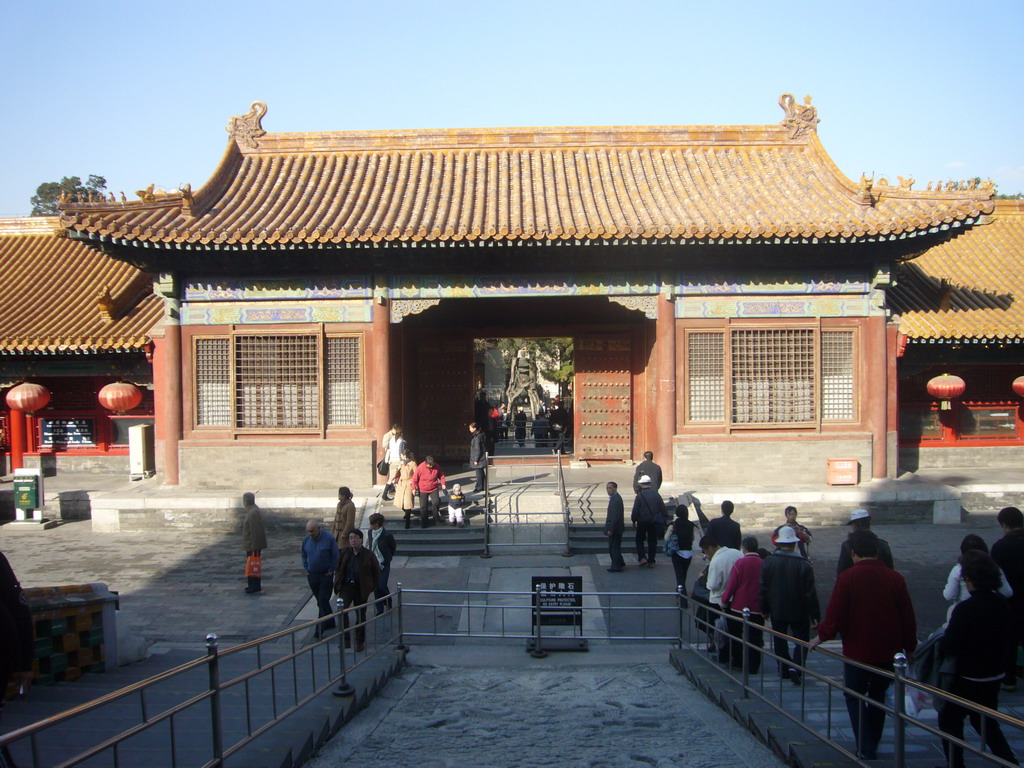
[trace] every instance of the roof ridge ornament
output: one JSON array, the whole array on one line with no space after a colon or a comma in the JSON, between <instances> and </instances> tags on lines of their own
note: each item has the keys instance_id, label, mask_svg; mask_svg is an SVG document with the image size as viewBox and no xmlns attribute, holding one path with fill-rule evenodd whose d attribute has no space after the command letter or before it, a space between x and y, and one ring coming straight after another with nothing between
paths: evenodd
<instances>
[{"instance_id":1,"label":"roof ridge ornament","mask_svg":"<svg viewBox=\"0 0 1024 768\"><path fill-rule=\"evenodd\" d=\"M236 142L240 148L250 150L258 149L259 145L258 139L267 133L262 128L261 122L267 111L267 105L260 101L254 101L246 114L231 117L226 128L230 138Z\"/></svg>"},{"instance_id":2,"label":"roof ridge ornament","mask_svg":"<svg viewBox=\"0 0 1024 768\"><path fill-rule=\"evenodd\" d=\"M794 96L788 93L784 93L779 98L779 105L785 111L785 116L780 124L789 129L788 138L792 140L800 138L809 132L815 131L820 120L817 116L817 108L811 105L812 97L805 94L803 105L798 104Z\"/></svg>"}]
</instances>

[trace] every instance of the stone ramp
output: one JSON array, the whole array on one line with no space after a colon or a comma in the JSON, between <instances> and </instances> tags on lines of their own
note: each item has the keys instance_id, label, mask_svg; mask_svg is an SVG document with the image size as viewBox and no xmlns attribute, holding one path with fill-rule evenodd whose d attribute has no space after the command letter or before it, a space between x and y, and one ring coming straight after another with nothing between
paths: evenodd
<instances>
[{"instance_id":1,"label":"stone ramp","mask_svg":"<svg viewBox=\"0 0 1024 768\"><path fill-rule=\"evenodd\" d=\"M335 697L328 689L230 757L225 765L250 768L301 765L311 753L371 700L404 663L404 653L391 649L371 658L363 657L362 663L347 676L355 691L353 697ZM297 664L286 663L278 667L273 680L268 673L249 681L247 699L245 683L222 690L221 701L224 746L230 746L273 719L274 711L282 712L294 705L296 689L301 699L314 689L314 676L322 684L328 668L328 655L334 657L333 669L337 669L337 642L330 642L317 648L311 661L303 656ZM30 696L5 708L2 732L9 732L191 661L196 654L181 650L168 652L110 673L87 675L75 683L34 688ZM169 722L158 724L126 740L118 749L119 765L146 768L176 764L185 766L205 764L213 756L209 700L201 699L175 717L173 739ZM139 724L142 707L140 695L135 693L78 716L40 734L36 741L39 765L53 765ZM204 664L146 689L145 706L149 718L208 690L208 667ZM220 656L221 683L252 669L256 652ZM10 745L17 765L33 765L31 744L25 740ZM82 765L112 765L112 755L108 752Z\"/></svg>"},{"instance_id":2,"label":"stone ramp","mask_svg":"<svg viewBox=\"0 0 1024 768\"><path fill-rule=\"evenodd\" d=\"M809 673L800 687L778 677L775 661L766 655L759 674L750 676L751 685L759 694L743 699L740 672L728 673L702 650L684 647L670 652L671 663L714 703L753 733L789 764L802 766L825 765L846 767L872 763L860 763L837 749L836 743L853 753L854 739L842 693ZM945 763L940 739L918 728L906 727L905 764L911 768L934 768ZM843 678L842 662L827 654L811 653L807 665L818 674L840 683ZM1000 693L1000 711L1019 719L1024 715L1024 692ZM879 747L879 764L895 764L893 724L889 716ZM1002 728L1017 756L1024 755L1024 719L1019 729ZM929 708L919 714L920 721L937 728L937 712ZM970 728L965 727L966 741L978 746L978 738ZM983 766L979 759L967 754L967 765ZM824 646L839 652L839 644L832 642ZM835 743L822 738L827 733Z\"/></svg>"},{"instance_id":3,"label":"stone ramp","mask_svg":"<svg viewBox=\"0 0 1024 768\"><path fill-rule=\"evenodd\" d=\"M775 768L784 764L723 712L708 706L702 695L669 665L666 645L593 644L588 653L553 653L542 659L531 658L522 645L482 646L470 641L442 646L414 646L409 653L409 668L311 760L308 768L334 768L340 765L357 765L363 768L394 768L398 766L500 766L504 768L537 768L541 766L599 766L603 768L633 768L638 765L704 768Z\"/></svg>"}]
</instances>

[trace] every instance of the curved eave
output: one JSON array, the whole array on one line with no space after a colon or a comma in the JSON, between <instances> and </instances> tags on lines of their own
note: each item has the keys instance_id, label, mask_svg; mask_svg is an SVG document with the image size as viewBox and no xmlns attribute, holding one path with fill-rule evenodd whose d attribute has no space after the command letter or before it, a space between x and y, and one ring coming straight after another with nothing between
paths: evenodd
<instances>
[{"instance_id":1,"label":"curved eave","mask_svg":"<svg viewBox=\"0 0 1024 768\"><path fill-rule=\"evenodd\" d=\"M0 356L27 355L74 355L112 353L133 353L145 351L151 340L148 336L131 339L119 338L97 339L0 339Z\"/></svg>"},{"instance_id":2,"label":"curved eave","mask_svg":"<svg viewBox=\"0 0 1024 768\"><path fill-rule=\"evenodd\" d=\"M471 237L433 240L397 239L344 239L273 237L266 236L247 242L225 242L194 240L166 240L143 238L130 238L96 232L71 230L68 235L73 239L131 248L200 251L310 250L404 248L536 247L543 246L624 246L647 245L679 246L788 245L813 245L896 242L938 234L972 226L978 222L980 215L968 217L913 231L840 235L793 234L754 236L733 233L702 236L654 236L581 238L574 235L543 238L535 237L528 239Z\"/></svg>"}]
</instances>

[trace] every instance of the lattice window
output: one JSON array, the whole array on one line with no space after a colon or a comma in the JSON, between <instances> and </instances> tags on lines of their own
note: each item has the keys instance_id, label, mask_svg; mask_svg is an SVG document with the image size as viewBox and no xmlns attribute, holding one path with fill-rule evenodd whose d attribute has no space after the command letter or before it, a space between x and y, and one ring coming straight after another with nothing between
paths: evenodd
<instances>
[{"instance_id":1,"label":"lattice window","mask_svg":"<svg viewBox=\"0 0 1024 768\"><path fill-rule=\"evenodd\" d=\"M815 417L816 392L815 379L815 331L811 329L732 329L731 334L732 423L737 425L752 424L792 424L813 422Z\"/></svg>"},{"instance_id":2,"label":"lattice window","mask_svg":"<svg viewBox=\"0 0 1024 768\"><path fill-rule=\"evenodd\" d=\"M687 336L688 360L688 417L690 421L703 422L722 422L725 417L725 401L724 334L720 332L693 332Z\"/></svg>"},{"instance_id":3,"label":"lattice window","mask_svg":"<svg viewBox=\"0 0 1024 768\"><path fill-rule=\"evenodd\" d=\"M847 421L856 419L856 406L854 392L854 333L851 329L841 331L824 331L821 335L821 357L822 421Z\"/></svg>"},{"instance_id":4,"label":"lattice window","mask_svg":"<svg viewBox=\"0 0 1024 768\"><path fill-rule=\"evenodd\" d=\"M231 425L230 347L228 338L198 338L195 343L195 378L197 425L202 426L213 426L226 427Z\"/></svg>"},{"instance_id":5,"label":"lattice window","mask_svg":"<svg viewBox=\"0 0 1024 768\"><path fill-rule=\"evenodd\" d=\"M356 337L329 337L327 341L326 382L327 425L356 426L362 423L362 400L360 338Z\"/></svg>"},{"instance_id":6,"label":"lattice window","mask_svg":"<svg viewBox=\"0 0 1024 768\"><path fill-rule=\"evenodd\" d=\"M319 382L318 337L313 335L288 334L284 335L239 335L234 337L235 395L234 421L237 428L284 429L316 429L319 425Z\"/></svg>"}]
</instances>

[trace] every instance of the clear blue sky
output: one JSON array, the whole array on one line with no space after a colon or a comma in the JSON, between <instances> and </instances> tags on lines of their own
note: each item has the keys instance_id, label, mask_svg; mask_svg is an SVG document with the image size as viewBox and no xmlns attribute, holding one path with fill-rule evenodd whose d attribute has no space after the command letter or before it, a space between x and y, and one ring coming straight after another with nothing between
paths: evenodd
<instances>
[{"instance_id":1,"label":"clear blue sky","mask_svg":"<svg viewBox=\"0 0 1024 768\"><path fill-rule=\"evenodd\" d=\"M179 0L171 3L4 0L0 3L3 140L0 144L0 215L25 215L37 184L69 175L103 174L114 191L205 183L226 147L225 124L258 98L270 106L263 126L270 132L546 125L773 124L783 117L776 100L782 92L813 96L821 119L819 135L840 170L855 180L862 172L916 177L918 190L934 179L991 177L1005 194L1024 191L1024 104L1020 58L1024 13L1022 0L991 0L983 4L946 0L831 2L700 2L571 0L350 2Z\"/></svg>"}]
</instances>

